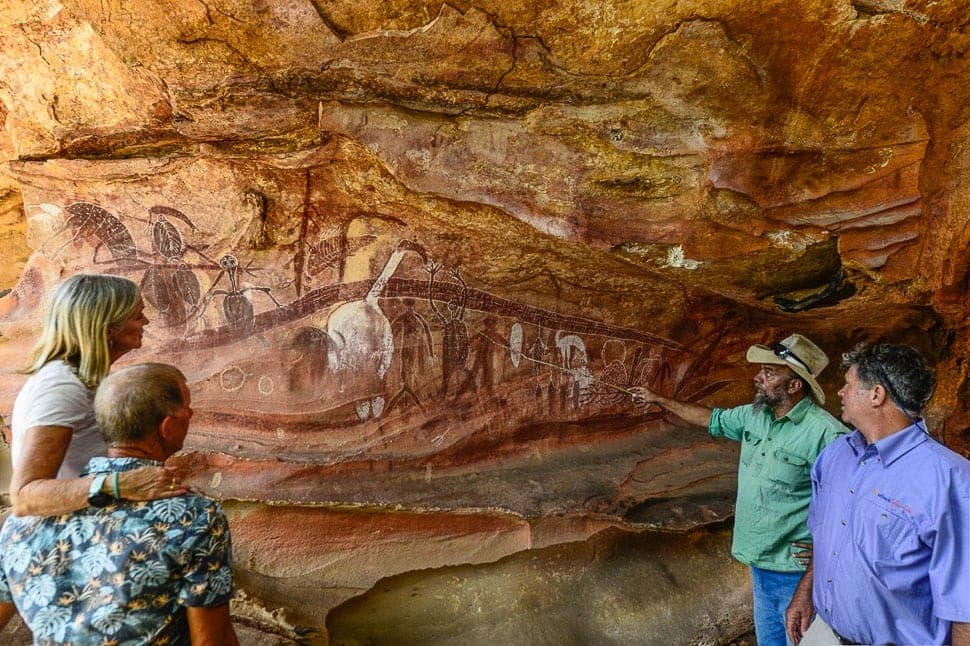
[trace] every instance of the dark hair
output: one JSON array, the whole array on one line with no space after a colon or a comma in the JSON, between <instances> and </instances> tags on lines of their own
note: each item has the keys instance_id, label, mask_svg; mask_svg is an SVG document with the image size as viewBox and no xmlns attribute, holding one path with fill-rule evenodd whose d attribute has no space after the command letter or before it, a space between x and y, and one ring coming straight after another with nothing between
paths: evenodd
<instances>
[{"instance_id":1,"label":"dark hair","mask_svg":"<svg viewBox=\"0 0 970 646\"><path fill-rule=\"evenodd\" d=\"M95 413L100 432L107 444L114 445L141 440L157 429L165 417L174 414L184 403L180 386L185 383L185 377L178 369L170 365L155 363L143 363L125 367L111 373L103 380L96 393L94 404Z\"/></svg>"},{"instance_id":2,"label":"dark hair","mask_svg":"<svg viewBox=\"0 0 970 646\"><path fill-rule=\"evenodd\" d=\"M868 389L877 384L882 385L892 401L910 417L920 417L932 396L935 385L935 376L925 359L914 347L904 345L884 344L869 345L861 343L842 356L842 367L844 371L854 366L860 382Z\"/></svg>"}]
</instances>

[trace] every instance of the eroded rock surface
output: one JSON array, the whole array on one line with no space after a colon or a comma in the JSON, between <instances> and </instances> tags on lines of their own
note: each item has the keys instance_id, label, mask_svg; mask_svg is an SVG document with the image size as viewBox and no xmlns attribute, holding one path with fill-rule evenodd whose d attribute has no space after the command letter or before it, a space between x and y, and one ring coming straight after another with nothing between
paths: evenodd
<instances>
[{"instance_id":1,"label":"eroded rock surface","mask_svg":"<svg viewBox=\"0 0 970 646\"><path fill-rule=\"evenodd\" d=\"M967 452L968 190L967 12L960 2L667 3L331 2L14 2L0 6L0 153L6 161L0 187L0 363L11 369L22 361L37 331L43 295L62 277L80 270L119 273L141 283L150 320L145 348L126 359L177 363L190 378L196 415L184 460L194 467L197 488L227 501L237 541L239 582L288 639L311 633L325 640L327 612L360 594L387 644L411 635L372 587L387 576L439 590L432 568L486 568L487 577L525 576L536 550L628 550L656 530L690 532L731 517L737 450L652 409L634 410L625 391L636 384L710 405L733 405L752 397L746 347L799 331L815 339L834 358L860 340L913 342L937 362L940 386L929 413L933 432L957 450ZM0 378L0 413L7 417L22 377L6 370ZM841 378L834 366L821 379L834 412ZM357 636L361 627L343 605L330 624ZM721 628L683 639L729 638ZM568 558L562 576L581 576ZM677 579L666 592L689 592ZM724 582L738 574L725 563Z\"/></svg>"}]
</instances>

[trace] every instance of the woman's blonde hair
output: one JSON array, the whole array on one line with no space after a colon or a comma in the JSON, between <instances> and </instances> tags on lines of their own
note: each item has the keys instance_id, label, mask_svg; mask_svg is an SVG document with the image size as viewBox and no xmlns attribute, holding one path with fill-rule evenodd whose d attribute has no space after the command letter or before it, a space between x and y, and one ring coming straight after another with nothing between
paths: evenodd
<instances>
[{"instance_id":1,"label":"woman's blonde hair","mask_svg":"<svg viewBox=\"0 0 970 646\"><path fill-rule=\"evenodd\" d=\"M50 361L61 359L76 369L79 380L90 388L95 388L109 372L110 362L109 329L122 324L133 312L140 297L138 285L127 278L103 274L77 274L60 283L52 292L47 306L42 333L28 357L23 373L33 374Z\"/></svg>"}]
</instances>

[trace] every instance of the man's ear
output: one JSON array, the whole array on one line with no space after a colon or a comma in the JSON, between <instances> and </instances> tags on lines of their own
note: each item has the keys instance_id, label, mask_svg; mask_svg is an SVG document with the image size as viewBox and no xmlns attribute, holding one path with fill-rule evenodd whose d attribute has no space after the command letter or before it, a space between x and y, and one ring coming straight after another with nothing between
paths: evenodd
<instances>
[{"instance_id":1,"label":"man's ear","mask_svg":"<svg viewBox=\"0 0 970 646\"><path fill-rule=\"evenodd\" d=\"M789 382L787 387L787 391L789 395L793 395L802 390L804 385L802 380L798 378L792 378Z\"/></svg>"},{"instance_id":2,"label":"man's ear","mask_svg":"<svg viewBox=\"0 0 970 646\"><path fill-rule=\"evenodd\" d=\"M174 432L174 428L173 424L175 420L172 416L165 416L163 419L158 428L158 434L163 440L168 441Z\"/></svg>"},{"instance_id":3,"label":"man's ear","mask_svg":"<svg viewBox=\"0 0 970 646\"><path fill-rule=\"evenodd\" d=\"M873 408L878 407L888 400L888 394L884 386L876 383L870 391L869 399Z\"/></svg>"}]
</instances>

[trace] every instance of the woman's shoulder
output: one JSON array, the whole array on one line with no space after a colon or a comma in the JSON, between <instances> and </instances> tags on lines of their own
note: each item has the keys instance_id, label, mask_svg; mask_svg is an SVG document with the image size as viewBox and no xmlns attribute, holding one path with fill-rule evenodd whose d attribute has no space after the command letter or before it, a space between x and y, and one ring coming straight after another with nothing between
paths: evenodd
<instances>
[{"instance_id":1,"label":"woman's shoulder","mask_svg":"<svg viewBox=\"0 0 970 646\"><path fill-rule=\"evenodd\" d=\"M68 365L59 361L46 364L29 378L18 394L14 402L11 424L15 431L19 430L23 431L33 426L67 426L74 428L91 424L93 417L92 401L95 393L86 387L77 377Z\"/></svg>"},{"instance_id":2,"label":"woman's shoulder","mask_svg":"<svg viewBox=\"0 0 970 646\"><path fill-rule=\"evenodd\" d=\"M30 376L24 385L23 391L40 393L54 389L76 389L86 391L90 390L78 378L75 368L62 360L51 360Z\"/></svg>"},{"instance_id":3,"label":"woman's shoulder","mask_svg":"<svg viewBox=\"0 0 970 646\"><path fill-rule=\"evenodd\" d=\"M43 365L40 369L35 372L33 376L60 377L72 378L73 380L78 381L77 370L75 367L61 359L52 359Z\"/></svg>"}]
</instances>

